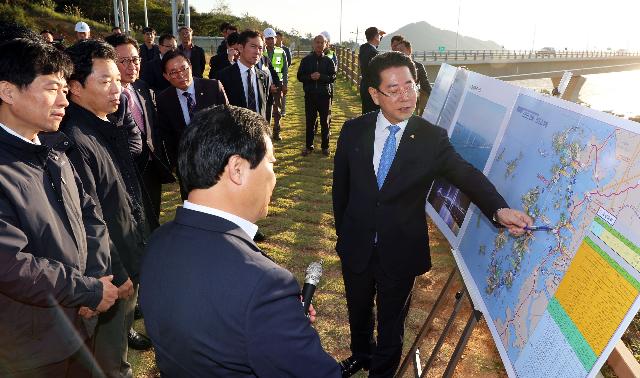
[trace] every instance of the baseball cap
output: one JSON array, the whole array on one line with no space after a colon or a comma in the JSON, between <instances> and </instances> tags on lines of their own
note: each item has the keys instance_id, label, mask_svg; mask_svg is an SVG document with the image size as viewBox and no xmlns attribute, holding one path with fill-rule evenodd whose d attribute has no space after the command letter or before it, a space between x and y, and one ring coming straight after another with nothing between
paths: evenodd
<instances>
[{"instance_id":1,"label":"baseball cap","mask_svg":"<svg viewBox=\"0 0 640 378\"><path fill-rule=\"evenodd\" d=\"M276 32L271 28L266 28L263 33L265 39L268 38L275 38L276 36Z\"/></svg>"},{"instance_id":2,"label":"baseball cap","mask_svg":"<svg viewBox=\"0 0 640 378\"><path fill-rule=\"evenodd\" d=\"M87 23L81 21L75 24L75 32L90 32L90 28Z\"/></svg>"},{"instance_id":3,"label":"baseball cap","mask_svg":"<svg viewBox=\"0 0 640 378\"><path fill-rule=\"evenodd\" d=\"M331 40L330 35L331 34L327 31L323 31L319 34L322 35L329 41Z\"/></svg>"}]
</instances>

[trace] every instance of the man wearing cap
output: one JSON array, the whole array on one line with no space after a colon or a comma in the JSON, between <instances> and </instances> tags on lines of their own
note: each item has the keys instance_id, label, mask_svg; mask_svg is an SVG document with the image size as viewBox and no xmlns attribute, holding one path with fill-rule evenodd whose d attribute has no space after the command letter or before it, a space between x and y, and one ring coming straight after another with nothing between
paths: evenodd
<instances>
[{"instance_id":1,"label":"man wearing cap","mask_svg":"<svg viewBox=\"0 0 640 378\"><path fill-rule=\"evenodd\" d=\"M378 53L377 49L380 43L381 39L385 32L380 30L376 27L370 27L365 30L365 35L367 39L367 43L365 43L360 46L358 56L360 69L362 78L360 84L360 92L362 104L362 112L363 114L380 109L373 101L368 91L370 79L368 68L369 63Z\"/></svg>"},{"instance_id":2,"label":"man wearing cap","mask_svg":"<svg viewBox=\"0 0 640 378\"><path fill-rule=\"evenodd\" d=\"M263 34L265 39L266 47L262 54L267 57L268 57L277 75L281 82L281 86L277 88L273 95L273 100L272 113L274 122L272 138L275 141L281 140L280 133L280 122L282 106L281 100L283 95L287 95L288 73L288 61L285 51L280 47L275 45L276 32L271 28L265 29ZM271 109L266 110L271 112Z\"/></svg>"},{"instance_id":3,"label":"man wearing cap","mask_svg":"<svg viewBox=\"0 0 640 378\"><path fill-rule=\"evenodd\" d=\"M78 41L86 40L91 38L90 33L90 29L87 23L81 21L77 23L76 23L75 27L76 39Z\"/></svg>"},{"instance_id":4,"label":"man wearing cap","mask_svg":"<svg viewBox=\"0 0 640 378\"><path fill-rule=\"evenodd\" d=\"M203 78L203 75L206 63L204 50L200 47L192 43L193 31L190 27L182 26L179 30L179 34L181 41L181 45L177 47L191 62L193 76L199 78Z\"/></svg>"}]
</instances>

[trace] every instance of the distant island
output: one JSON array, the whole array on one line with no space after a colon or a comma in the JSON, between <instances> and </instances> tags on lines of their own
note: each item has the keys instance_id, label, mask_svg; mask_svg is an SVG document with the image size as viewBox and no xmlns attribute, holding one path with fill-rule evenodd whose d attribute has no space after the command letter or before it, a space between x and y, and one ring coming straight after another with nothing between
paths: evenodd
<instances>
[{"instance_id":1,"label":"distant island","mask_svg":"<svg viewBox=\"0 0 640 378\"><path fill-rule=\"evenodd\" d=\"M393 35L400 34L410 41L414 52L426 50L438 50L439 46L444 46L446 50L456 50L456 32L437 28L424 21L414 23L408 24L393 32L387 34L382 40L380 46L380 50L390 50L390 40ZM486 41L466 36L458 35L458 50L502 50L504 47L493 41Z\"/></svg>"}]
</instances>

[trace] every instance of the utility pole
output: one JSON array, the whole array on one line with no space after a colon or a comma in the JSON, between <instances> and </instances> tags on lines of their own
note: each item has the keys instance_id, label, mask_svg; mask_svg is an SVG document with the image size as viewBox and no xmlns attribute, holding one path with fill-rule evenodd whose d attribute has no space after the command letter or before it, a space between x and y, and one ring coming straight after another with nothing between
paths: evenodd
<instances>
[{"instance_id":1,"label":"utility pole","mask_svg":"<svg viewBox=\"0 0 640 378\"><path fill-rule=\"evenodd\" d=\"M144 0L143 7L144 5L144 11L145 23L145 27L148 27L148 13L147 4L147 0Z\"/></svg>"},{"instance_id":2,"label":"utility pole","mask_svg":"<svg viewBox=\"0 0 640 378\"><path fill-rule=\"evenodd\" d=\"M458 42L459 32L460 20L461 6L462 0L459 0L458 18L457 23L456 40L455 49L458 50Z\"/></svg>"},{"instance_id":3,"label":"utility pole","mask_svg":"<svg viewBox=\"0 0 640 378\"><path fill-rule=\"evenodd\" d=\"M339 36L339 40L341 44L342 42L342 26L343 8L343 0L340 0L340 19Z\"/></svg>"}]
</instances>

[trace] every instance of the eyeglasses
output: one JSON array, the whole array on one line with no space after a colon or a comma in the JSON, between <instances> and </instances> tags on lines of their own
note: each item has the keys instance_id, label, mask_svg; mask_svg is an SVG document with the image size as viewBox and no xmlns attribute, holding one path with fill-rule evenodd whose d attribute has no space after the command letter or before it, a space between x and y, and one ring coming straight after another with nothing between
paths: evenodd
<instances>
[{"instance_id":1,"label":"eyeglasses","mask_svg":"<svg viewBox=\"0 0 640 378\"><path fill-rule=\"evenodd\" d=\"M168 76L172 78L177 78L178 76L182 76L182 74L188 74L190 69L190 67L188 66L184 66L183 68L179 70L171 71L168 74Z\"/></svg>"},{"instance_id":2,"label":"eyeglasses","mask_svg":"<svg viewBox=\"0 0 640 378\"><path fill-rule=\"evenodd\" d=\"M420 84L412 83L402 87L394 87L390 92L386 93L377 88L376 89L377 92L387 97L394 99L400 98L402 95L407 94L407 95L416 94L420 88Z\"/></svg>"},{"instance_id":3,"label":"eyeglasses","mask_svg":"<svg viewBox=\"0 0 640 378\"><path fill-rule=\"evenodd\" d=\"M139 65L141 60L140 57L128 57L124 58L121 58L117 60L118 63L126 66L127 65L131 65L131 64L135 65Z\"/></svg>"}]
</instances>

